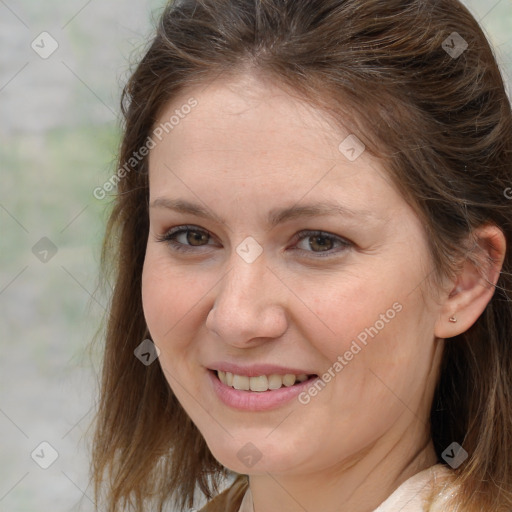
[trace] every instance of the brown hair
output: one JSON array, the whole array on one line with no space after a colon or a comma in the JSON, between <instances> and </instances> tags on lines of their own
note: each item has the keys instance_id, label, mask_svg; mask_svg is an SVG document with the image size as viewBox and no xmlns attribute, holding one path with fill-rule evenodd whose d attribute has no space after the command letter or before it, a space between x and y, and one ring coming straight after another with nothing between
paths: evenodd
<instances>
[{"instance_id":1,"label":"brown hair","mask_svg":"<svg viewBox=\"0 0 512 512\"><path fill-rule=\"evenodd\" d=\"M253 72L279 83L348 126L382 162L406 199L424 222L436 271L432 277L452 276L464 258L476 259L465 243L473 229L491 222L504 232L508 247L512 247L512 203L505 191L512 186L512 114L500 71L484 33L467 9L456 0L186 0L169 4L161 15L156 36L124 89L122 103L125 125L118 166L127 170L119 185L106 233L102 256L105 278L115 282L108 317L99 409L97 414L91 467L98 501L107 475L106 512L115 512L121 504L137 511L160 510L171 499L182 508L193 505L194 490L198 487L209 500L218 491L221 478L230 474L211 454L206 443L173 394L158 364L144 366L134 355L134 350L148 335L141 302L141 278L148 232L148 160L132 156L146 143L164 106L190 85L203 84L221 74ZM512 251L508 250L494 294L486 309L470 329L447 342L438 386L431 411L432 436L438 456L454 441L463 446L470 456L454 473L460 489L452 503L469 512L512 510L512 302L506 293L512 289ZM468 47L459 56L449 52L462 40Z\"/></svg>"}]
</instances>

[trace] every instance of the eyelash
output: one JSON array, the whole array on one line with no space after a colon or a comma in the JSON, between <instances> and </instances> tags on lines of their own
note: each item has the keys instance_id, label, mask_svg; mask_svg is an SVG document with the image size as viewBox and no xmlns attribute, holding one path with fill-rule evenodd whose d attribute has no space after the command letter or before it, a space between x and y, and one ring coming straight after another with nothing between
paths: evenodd
<instances>
[{"instance_id":1,"label":"eyelash","mask_svg":"<svg viewBox=\"0 0 512 512\"><path fill-rule=\"evenodd\" d=\"M319 236L339 242L340 246L337 251L332 250L317 252L298 249L299 251L314 254L316 258L325 258L332 257L345 250L353 246L353 243L341 237L323 231L313 230L303 230L296 234L293 238L292 242L297 243L310 237ZM211 237L211 234L207 231L198 227L189 225L178 226L169 230L165 233L156 237L158 242L166 243L174 250L185 253L198 252L190 248L195 246L186 245L176 241L175 237L179 235L190 231L205 234ZM196 246L200 248L205 246Z\"/></svg>"}]
</instances>

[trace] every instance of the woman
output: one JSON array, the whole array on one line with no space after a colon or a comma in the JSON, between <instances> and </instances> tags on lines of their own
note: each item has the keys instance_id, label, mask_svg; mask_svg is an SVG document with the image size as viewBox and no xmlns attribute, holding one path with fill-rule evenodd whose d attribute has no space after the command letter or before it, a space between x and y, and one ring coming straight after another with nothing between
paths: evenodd
<instances>
[{"instance_id":1,"label":"woman","mask_svg":"<svg viewBox=\"0 0 512 512\"><path fill-rule=\"evenodd\" d=\"M157 35L129 81L123 97L126 125L119 158L118 191L106 234L103 258L106 269L113 269L115 285L108 320L101 398L95 434L92 468L98 502L105 497L101 510L161 510L168 500L183 510L196 506L194 491L201 490L208 503L200 510L233 512L508 511L512 509L512 352L511 255L512 115L500 73L486 38L470 13L457 0L322 0L187 0L170 4L162 14ZM223 477L236 479L221 493Z\"/></svg>"}]
</instances>

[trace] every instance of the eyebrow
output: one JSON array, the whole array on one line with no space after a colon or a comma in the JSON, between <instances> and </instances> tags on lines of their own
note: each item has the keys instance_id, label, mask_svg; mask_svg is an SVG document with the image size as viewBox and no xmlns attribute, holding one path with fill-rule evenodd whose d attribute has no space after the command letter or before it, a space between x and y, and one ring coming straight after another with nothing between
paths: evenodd
<instances>
[{"instance_id":1,"label":"eyebrow","mask_svg":"<svg viewBox=\"0 0 512 512\"><path fill-rule=\"evenodd\" d=\"M267 221L270 227L274 227L289 220L306 217L337 215L354 219L359 219L363 221L375 219L375 213L369 210L353 210L340 204L331 202L326 202L322 203L314 204L300 206L296 205L289 207L271 210L268 215ZM203 218L210 219L222 224L227 224L224 219L200 205L189 202L185 200L160 197L151 202L150 208L163 208L175 211L181 213L191 214Z\"/></svg>"}]
</instances>

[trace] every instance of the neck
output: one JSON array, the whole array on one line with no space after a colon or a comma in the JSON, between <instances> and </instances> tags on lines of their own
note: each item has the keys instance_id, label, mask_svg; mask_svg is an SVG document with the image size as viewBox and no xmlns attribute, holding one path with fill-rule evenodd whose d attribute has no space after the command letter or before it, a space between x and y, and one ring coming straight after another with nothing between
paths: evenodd
<instances>
[{"instance_id":1,"label":"neck","mask_svg":"<svg viewBox=\"0 0 512 512\"><path fill-rule=\"evenodd\" d=\"M436 464L437 458L428 428L414 419L408 427L400 431L391 439L380 438L363 453L356 454L336 467L330 467L313 474L272 474L268 473L250 476L249 481L255 512L307 512L369 512L373 511L405 481L419 472Z\"/></svg>"}]
</instances>

